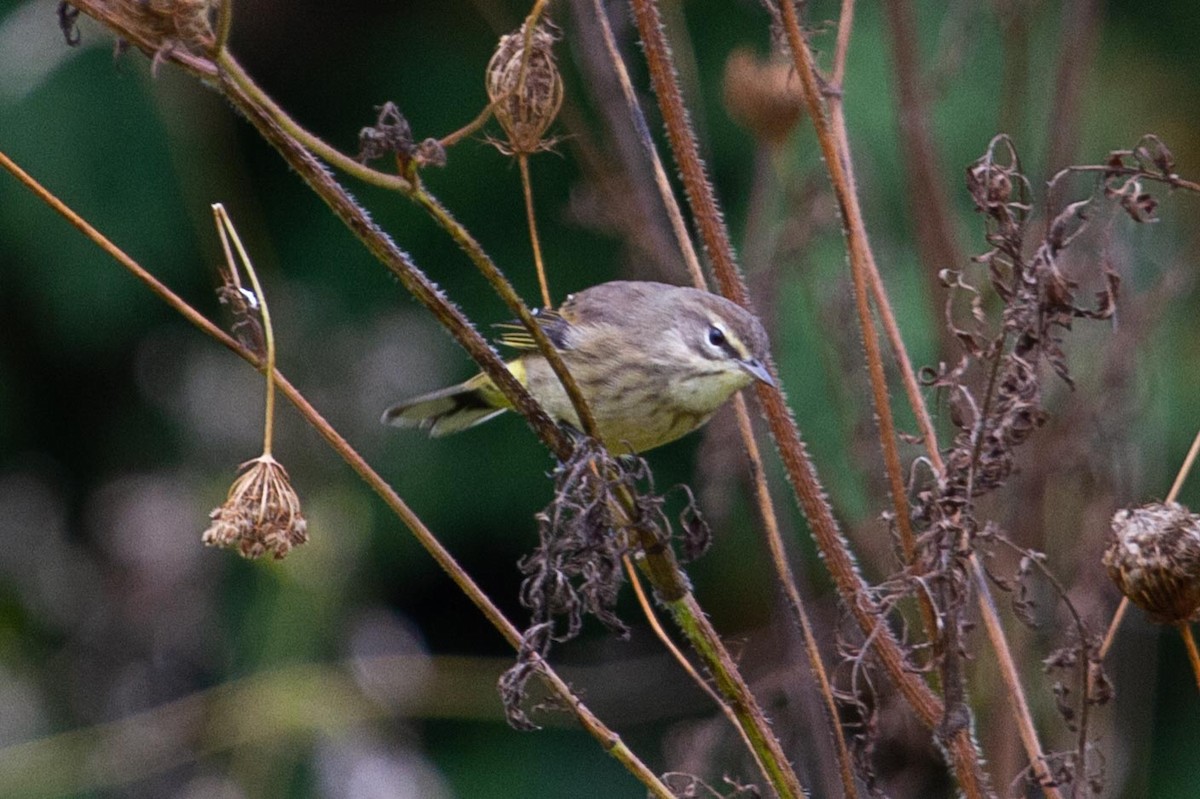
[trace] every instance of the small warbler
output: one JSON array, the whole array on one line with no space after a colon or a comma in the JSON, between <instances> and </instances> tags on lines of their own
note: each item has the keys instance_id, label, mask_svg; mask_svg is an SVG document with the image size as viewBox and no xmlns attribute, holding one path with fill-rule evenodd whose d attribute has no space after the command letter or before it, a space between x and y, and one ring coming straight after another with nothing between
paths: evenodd
<instances>
[{"instance_id":1,"label":"small warbler","mask_svg":"<svg viewBox=\"0 0 1200 799\"><path fill-rule=\"evenodd\" d=\"M595 418L600 439L614 453L640 452L668 443L703 425L733 394L756 380L775 385L766 365L768 339L759 319L733 302L705 291L645 281L612 281L569 296L559 310L536 310L536 319L570 371ZM417 397L391 407L383 415L384 424L429 429L432 436L447 435L480 424L510 409L511 405L484 373L461 384ZM506 366L553 419L579 428L580 422L562 385L522 325L509 322L498 341L524 352Z\"/></svg>"}]
</instances>

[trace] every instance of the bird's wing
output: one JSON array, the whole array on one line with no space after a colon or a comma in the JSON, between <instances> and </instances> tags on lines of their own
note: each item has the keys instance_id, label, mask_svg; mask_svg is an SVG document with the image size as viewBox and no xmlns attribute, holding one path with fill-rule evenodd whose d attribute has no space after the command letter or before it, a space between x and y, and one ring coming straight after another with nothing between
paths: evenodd
<instances>
[{"instance_id":1,"label":"bird's wing","mask_svg":"<svg viewBox=\"0 0 1200 799\"><path fill-rule=\"evenodd\" d=\"M561 350L569 348L567 337L572 324L557 311L545 309L537 309L533 312L536 321L555 348ZM536 344L532 336L520 321L495 324L494 327L502 331L497 338L498 343L519 350L536 350Z\"/></svg>"}]
</instances>

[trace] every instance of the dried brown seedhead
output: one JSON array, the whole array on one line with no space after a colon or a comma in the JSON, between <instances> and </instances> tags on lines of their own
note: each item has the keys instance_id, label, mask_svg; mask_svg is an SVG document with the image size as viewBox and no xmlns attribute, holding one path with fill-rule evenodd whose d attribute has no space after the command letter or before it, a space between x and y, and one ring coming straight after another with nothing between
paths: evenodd
<instances>
[{"instance_id":1,"label":"dried brown seedhead","mask_svg":"<svg viewBox=\"0 0 1200 799\"><path fill-rule=\"evenodd\" d=\"M301 512L299 499L283 466L267 453L248 463L248 467L232 484L226 502L211 513L212 524L201 537L205 545L237 549L246 558L255 559L269 552L277 559L283 559L293 547L308 542L307 524Z\"/></svg>"},{"instance_id":2,"label":"dried brown seedhead","mask_svg":"<svg viewBox=\"0 0 1200 799\"><path fill-rule=\"evenodd\" d=\"M507 138L507 144L496 144L506 154L526 155L548 149L553 143L542 138L558 114L563 100L563 83L553 55L553 44L559 37L558 29L549 22L542 22L533 29L526 51L526 26L514 33L502 36L496 50L487 67L486 86L489 99L494 105L494 113Z\"/></svg>"},{"instance_id":3,"label":"dried brown seedhead","mask_svg":"<svg viewBox=\"0 0 1200 799\"><path fill-rule=\"evenodd\" d=\"M767 144L778 145L785 142L801 117L803 105L803 88L789 59L772 56L765 59L757 57L749 49L741 48L731 52L725 63L723 86L723 98L726 109L732 119L756 138Z\"/></svg>"},{"instance_id":4,"label":"dried brown seedhead","mask_svg":"<svg viewBox=\"0 0 1200 799\"><path fill-rule=\"evenodd\" d=\"M120 18L119 27L136 32L142 39L155 45L159 53L175 48L181 48L189 52L198 54L210 52L216 41L212 22L215 10L220 6L221 0L114 0L113 7Z\"/></svg>"},{"instance_id":5,"label":"dried brown seedhead","mask_svg":"<svg viewBox=\"0 0 1200 799\"><path fill-rule=\"evenodd\" d=\"M1200 617L1200 515L1175 502L1153 503L1138 508L1118 510L1112 520L1113 538L1103 557L1109 576L1124 595L1146 612L1152 620L1161 623L1186 622Z\"/></svg>"}]
</instances>

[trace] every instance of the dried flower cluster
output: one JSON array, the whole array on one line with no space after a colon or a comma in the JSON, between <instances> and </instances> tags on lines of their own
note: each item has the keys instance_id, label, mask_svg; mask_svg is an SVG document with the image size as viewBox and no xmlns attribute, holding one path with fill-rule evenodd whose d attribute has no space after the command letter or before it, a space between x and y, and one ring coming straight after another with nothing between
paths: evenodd
<instances>
[{"instance_id":1,"label":"dried flower cluster","mask_svg":"<svg viewBox=\"0 0 1200 799\"><path fill-rule=\"evenodd\" d=\"M204 533L202 539L205 545L237 549L243 557L255 559L269 552L277 559L285 557L292 548L308 541L307 524L301 512L299 499L283 466L267 453L245 465L249 467L232 484L226 502L211 513L212 524Z\"/></svg>"},{"instance_id":2,"label":"dried flower cluster","mask_svg":"<svg viewBox=\"0 0 1200 799\"><path fill-rule=\"evenodd\" d=\"M414 138L410 124L395 104L389 101L378 109L379 113L375 126L360 129L358 161L365 163L389 155L395 155L401 174L407 173L411 167L442 166L446 165L446 151L438 140L431 138L418 142Z\"/></svg>"},{"instance_id":3,"label":"dried flower cluster","mask_svg":"<svg viewBox=\"0 0 1200 799\"><path fill-rule=\"evenodd\" d=\"M220 4L220 0L113 0L114 21L122 29L130 31L146 42L152 43L158 54L174 48L197 54L209 52L215 44L213 25L213 14ZM69 18L60 10L60 21ZM64 28L70 42L72 35Z\"/></svg>"},{"instance_id":4,"label":"dried flower cluster","mask_svg":"<svg viewBox=\"0 0 1200 799\"><path fill-rule=\"evenodd\" d=\"M654 492L650 468L643 459L632 456L615 458L596 442L579 437L571 458L554 470L555 495L549 507L538 515L539 546L518 564L526 577L521 586L520 602L531 611L531 622L524 635L515 665L500 678L500 691L510 723L521 730L534 727L521 708L525 686L554 641L563 642L579 635L585 615L592 615L623 637L628 629L614 611L620 587L623 583L622 558L636 550L644 532L663 545L668 545L672 527L663 510L664 498ZM690 492L686 492L687 504L680 517L685 555L695 558L705 550L710 537L708 527L696 507ZM632 498L636 510L628 515L622 503L622 495ZM556 619L566 617L566 630L558 630Z\"/></svg>"},{"instance_id":5,"label":"dried flower cluster","mask_svg":"<svg viewBox=\"0 0 1200 799\"><path fill-rule=\"evenodd\" d=\"M951 330L966 352L957 364L925 372L926 383L947 390L951 421L959 429L945 458L946 469L937 485L917 493L914 516L927 532L925 544L942 553L931 560L943 563L946 551L967 552L979 526L971 516L974 499L1003 485L1013 471L1015 451L1045 421L1040 370L1044 362L1069 385L1071 381L1061 339L1076 319L1107 319L1114 312L1120 278L1106 264L1101 270L1102 287L1094 307L1084 307L1075 300L1076 283L1060 268L1060 256L1081 232L1099 196L1116 197L1106 188L1103 194L1070 204L1052 218L1043 238L1027 256L1026 239L1032 209L1027 178L1021 172L1013 144L1003 135L993 140L986 153L967 170L967 185L978 212L984 216L989 250L973 259L986 269L987 285L1003 304L998 320L989 330L983 288L972 284L963 271L945 270L941 279L952 290L946 314ZM964 293L970 296L972 323L964 325L954 319L953 302ZM1135 201L1136 208L1147 209L1145 198ZM1146 213L1133 218L1145 222Z\"/></svg>"},{"instance_id":6,"label":"dried flower cluster","mask_svg":"<svg viewBox=\"0 0 1200 799\"><path fill-rule=\"evenodd\" d=\"M563 82L557 67L552 49L559 36L559 30L548 21L534 27L526 50L526 27L501 37L496 51L487 66L486 87L489 98L494 105L495 116L507 136L507 145L496 145L507 154L528 155L548 148L553 144L541 138L556 118L563 100Z\"/></svg>"},{"instance_id":7,"label":"dried flower cluster","mask_svg":"<svg viewBox=\"0 0 1200 799\"><path fill-rule=\"evenodd\" d=\"M803 88L789 59L773 55L766 59L757 58L749 49L741 48L731 52L725 63L723 85L723 98L726 109L732 119L764 143L774 145L783 144L801 117L803 105Z\"/></svg>"},{"instance_id":8,"label":"dried flower cluster","mask_svg":"<svg viewBox=\"0 0 1200 799\"><path fill-rule=\"evenodd\" d=\"M1152 620L1162 623L1176 623L1194 620L1200 617L1200 516L1177 503L1150 503L1138 508L1118 510L1112 519L1112 539L1102 558L1110 577L1122 593L1147 613Z\"/></svg>"}]
</instances>

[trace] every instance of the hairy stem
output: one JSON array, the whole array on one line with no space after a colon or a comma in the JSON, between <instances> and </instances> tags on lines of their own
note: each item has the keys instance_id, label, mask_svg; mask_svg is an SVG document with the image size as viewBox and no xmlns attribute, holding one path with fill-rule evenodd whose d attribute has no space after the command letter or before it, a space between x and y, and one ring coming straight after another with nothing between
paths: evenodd
<instances>
[{"instance_id":1,"label":"hairy stem","mask_svg":"<svg viewBox=\"0 0 1200 799\"><path fill-rule=\"evenodd\" d=\"M781 391L760 384L756 389L792 485L844 603L875 650L879 662L927 726L934 727L943 719L943 705L914 673L898 641L882 621L838 527ZM723 293L743 306L748 306L748 291L734 260L730 241L699 156L697 144L689 126L655 4L650 0L632 0L634 14L672 147L692 209ZM979 764L979 754L967 728L955 732L948 746L962 786L971 798L985 796L986 786ZM785 13L791 13L796 46L801 44L791 3L783 3ZM809 69L806 90L817 97L816 75Z\"/></svg>"},{"instance_id":2,"label":"hairy stem","mask_svg":"<svg viewBox=\"0 0 1200 799\"><path fill-rule=\"evenodd\" d=\"M521 635L396 492L330 424L282 374L274 371L274 384L330 446L388 506L450 577L514 649L521 644ZM17 166L1 151L0 164L36 195L140 281L168 305L201 331L261 371L266 372L266 363L207 319ZM588 732L602 744L603 748L640 780L656 798L672 799L675 795L623 742L619 736L596 717L547 663L539 660L538 669L553 693L560 698Z\"/></svg>"},{"instance_id":3,"label":"hairy stem","mask_svg":"<svg viewBox=\"0 0 1200 799\"><path fill-rule=\"evenodd\" d=\"M525 152L517 155L531 244L535 267L544 308L552 308L551 296L549 291L537 228L533 199L528 156Z\"/></svg>"}]
</instances>

